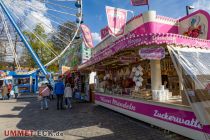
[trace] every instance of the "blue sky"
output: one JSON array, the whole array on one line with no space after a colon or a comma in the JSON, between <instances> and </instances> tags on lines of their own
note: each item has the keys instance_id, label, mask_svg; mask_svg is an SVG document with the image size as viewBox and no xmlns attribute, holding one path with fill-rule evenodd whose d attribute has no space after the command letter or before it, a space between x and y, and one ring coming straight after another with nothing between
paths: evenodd
<instances>
[{"instance_id":1,"label":"blue sky","mask_svg":"<svg viewBox=\"0 0 210 140\"><path fill-rule=\"evenodd\" d=\"M84 22L90 29L92 33L94 40L95 46L100 40L100 30L107 25L107 21L105 9L105 6L110 6L114 7L121 8L133 11L135 15L148 11L148 6L133 6L130 4L130 0L83 0L83 6ZM76 11L74 11L49 4L48 2L65 6L71 7L76 9L73 2L64 2L64 0L59 1L57 0L48 0L45 4L37 0L28 0L32 6L43 9L43 11L39 11L31 12L27 15L27 20L25 20L25 24L32 25L33 22L35 26L38 21L45 22L48 26L52 26L55 28L59 25L52 21L52 20L56 21L62 24L65 21L69 20L74 22L76 18L72 16L57 13L48 9L57 9L55 10L71 13L75 15ZM210 0L149 0L150 10L156 10L158 15L169 16L167 17L178 18L183 17L186 13L186 5L194 5L196 9L204 9L210 12ZM28 9L27 4L30 4L26 2L24 3L18 0L14 3L10 0L6 1L11 1L10 5L16 6L15 10L20 10L19 13L25 14ZM129 11L128 16L128 20L133 16ZM58 16L61 20L54 18ZM53 18L50 14L55 15ZM18 11L13 12L18 14Z\"/></svg>"},{"instance_id":2,"label":"blue sky","mask_svg":"<svg viewBox=\"0 0 210 140\"><path fill-rule=\"evenodd\" d=\"M85 24L86 24L90 27L92 32L99 32L101 28L107 25L107 22L105 10L105 6L111 6L119 8L123 8L125 9L134 11L134 14L137 15L139 14L147 11L147 6L131 6L130 1L131 0L84 0L84 18ZM152 10L156 10L159 15L167 16L177 18L182 16L186 14L185 6L187 5L191 5L194 1L195 0L150 0L150 9ZM131 15L133 14L129 13L129 17L133 16Z\"/></svg>"},{"instance_id":3,"label":"blue sky","mask_svg":"<svg viewBox=\"0 0 210 140\"><path fill-rule=\"evenodd\" d=\"M141 13L145 12L149 9L148 8L147 6L131 6L130 1L131 0L83 0L84 7L84 23L88 25L92 32L96 34L94 35L95 43L95 44L100 41L97 38L98 33L100 33L100 29L106 26L107 22L105 10L105 6L111 6L119 8L121 8L134 11L134 14L137 15ZM210 4L210 0L160 0L149 0L150 8L150 10L156 10L158 15L161 15L175 18L179 18L186 15L186 5L194 5L196 10L197 9L205 9L210 11L210 9L208 8ZM128 15L128 20L132 15L130 12Z\"/></svg>"}]
</instances>

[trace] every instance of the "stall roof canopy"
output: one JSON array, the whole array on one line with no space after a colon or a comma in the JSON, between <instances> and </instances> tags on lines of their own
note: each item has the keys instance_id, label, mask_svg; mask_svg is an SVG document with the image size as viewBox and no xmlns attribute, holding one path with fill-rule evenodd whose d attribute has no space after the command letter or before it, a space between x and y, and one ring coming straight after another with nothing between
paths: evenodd
<instances>
[{"instance_id":1,"label":"stall roof canopy","mask_svg":"<svg viewBox=\"0 0 210 140\"><path fill-rule=\"evenodd\" d=\"M35 71L34 73L26 74L18 74L12 75L14 79L15 78L22 78L31 77L29 76L35 77L37 73Z\"/></svg>"},{"instance_id":2,"label":"stall roof canopy","mask_svg":"<svg viewBox=\"0 0 210 140\"><path fill-rule=\"evenodd\" d=\"M103 60L123 50L137 47L141 45L155 45L157 46L163 44L167 44L169 45L174 44L178 46L196 47L197 48L210 49L210 33L208 29L210 28L210 15L206 12L202 10L199 10L187 16L180 19L174 19L157 15L155 11L150 11L146 13L141 14L133 18L127 22L125 29L125 35L117 38L109 35L102 40L93 50L93 54L91 58L86 62L79 66L79 69L82 69L86 67L90 66Z\"/></svg>"},{"instance_id":3,"label":"stall roof canopy","mask_svg":"<svg viewBox=\"0 0 210 140\"><path fill-rule=\"evenodd\" d=\"M178 46L185 46L197 48L210 49L210 40L196 39L189 37L176 34L166 33L152 33L150 34L143 34L139 35L133 34L126 35L120 39L116 41L111 45L103 49L91 58L91 59L79 66L79 69L82 69L88 66L92 65L101 61L125 49L134 48L143 45L157 45L159 46L163 44L169 44L167 45L175 44Z\"/></svg>"}]
</instances>

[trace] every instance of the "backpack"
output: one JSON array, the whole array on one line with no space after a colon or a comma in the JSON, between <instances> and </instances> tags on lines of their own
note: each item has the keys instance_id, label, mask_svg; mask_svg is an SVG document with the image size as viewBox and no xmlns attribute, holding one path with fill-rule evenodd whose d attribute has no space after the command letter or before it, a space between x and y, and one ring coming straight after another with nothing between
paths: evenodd
<instances>
[{"instance_id":1,"label":"backpack","mask_svg":"<svg viewBox=\"0 0 210 140\"><path fill-rule=\"evenodd\" d=\"M39 90L39 95L45 97L45 96L49 96L50 94L50 88L49 90L48 86L43 86L45 87L40 87Z\"/></svg>"}]
</instances>

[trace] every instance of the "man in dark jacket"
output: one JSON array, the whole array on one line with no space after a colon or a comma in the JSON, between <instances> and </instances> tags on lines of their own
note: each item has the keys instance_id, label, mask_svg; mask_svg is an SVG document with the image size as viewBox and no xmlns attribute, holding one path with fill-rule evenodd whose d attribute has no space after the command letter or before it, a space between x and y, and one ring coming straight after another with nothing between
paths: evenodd
<instances>
[{"instance_id":1,"label":"man in dark jacket","mask_svg":"<svg viewBox=\"0 0 210 140\"><path fill-rule=\"evenodd\" d=\"M54 93L56 94L57 98L57 110L62 109L63 109L63 102L64 88L65 88L64 84L62 80L62 78L60 75L59 78L58 82L55 83Z\"/></svg>"}]
</instances>

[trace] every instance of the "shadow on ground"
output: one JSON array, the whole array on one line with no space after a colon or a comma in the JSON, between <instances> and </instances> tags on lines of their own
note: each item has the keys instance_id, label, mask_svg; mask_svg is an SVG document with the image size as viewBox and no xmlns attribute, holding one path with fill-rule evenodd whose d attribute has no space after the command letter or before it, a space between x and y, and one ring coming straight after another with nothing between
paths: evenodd
<instances>
[{"instance_id":1,"label":"shadow on ground","mask_svg":"<svg viewBox=\"0 0 210 140\"><path fill-rule=\"evenodd\" d=\"M53 130L53 132L64 132L64 139L73 140L81 139L90 140L139 140L167 140L170 138L164 135L162 131L152 128L147 124L130 118L113 111L107 109L90 103L80 103L74 102L72 110L56 110L56 101L54 100L49 102L49 110L40 110L40 104L36 98L26 98L22 99L18 99L16 105L12 109L12 111L20 111L18 115L8 114L4 114L0 115L0 119L3 118L14 118L18 117L21 120L16 124L17 129L28 130L34 130L32 131L41 130ZM29 137L10 137L5 140L28 140ZM52 137L50 138L42 136L43 137L30 137L30 139L52 139L56 140L57 138ZM19 103L24 103L26 102L28 103L25 107L19 106ZM59 137L58 139L63 139L63 137Z\"/></svg>"}]
</instances>

